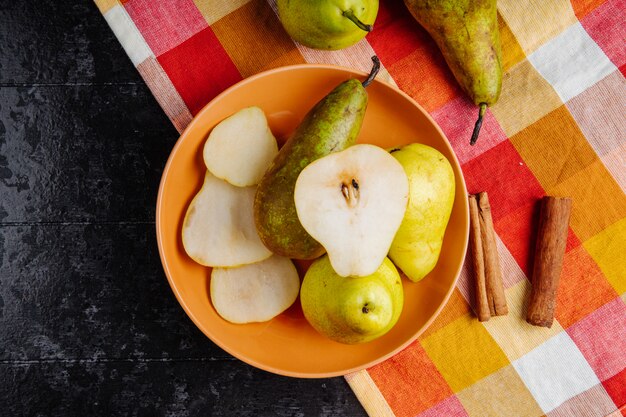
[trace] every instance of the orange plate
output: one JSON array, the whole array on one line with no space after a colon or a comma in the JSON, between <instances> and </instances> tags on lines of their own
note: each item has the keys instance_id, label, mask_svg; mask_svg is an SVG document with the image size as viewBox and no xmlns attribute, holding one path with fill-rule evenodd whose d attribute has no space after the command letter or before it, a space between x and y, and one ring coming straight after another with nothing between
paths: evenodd
<instances>
[{"instance_id":1,"label":"orange plate","mask_svg":"<svg viewBox=\"0 0 626 417\"><path fill-rule=\"evenodd\" d=\"M305 320L298 299L290 309L269 322L240 325L228 323L217 314L211 303L209 293L210 269L197 264L186 255L181 242L181 226L189 203L201 187L206 169L202 157L202 149L209 132L221 120L244 107L255 105L265 110L271 129L282 144L311 107L339 83L349 78L364 79L366 74L332 66L318 65L298 65L275 69L246 79L219 95L197 115L180 137L169 158L162 177L158 196L156 216L157 237L162 263L169 282L179 302L193 321L210 339L227 352L247 363L270 372L288 376L311 378L338 376L371 366L395 354L417 338L435 318L447 301L456 283L465 255L468 238L468 216L467 193L460 166L444 134L424 110L408 96L390 85L377 81L368 87L369 103L359 140L386 148L416 141L435 147L451 161L456 177L456 198L444 241L441 257L434 271L418 284L404 279L405 305L397 325L382 338L360 345L345 345L334 342L317 333ZM297 262L301 276L306 269L307 263Z\"/></svg>"}]
</instances>

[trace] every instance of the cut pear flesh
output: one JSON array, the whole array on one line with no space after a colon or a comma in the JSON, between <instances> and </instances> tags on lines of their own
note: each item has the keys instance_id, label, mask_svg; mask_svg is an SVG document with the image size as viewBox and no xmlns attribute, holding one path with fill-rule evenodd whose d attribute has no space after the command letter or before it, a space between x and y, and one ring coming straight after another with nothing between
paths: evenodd
<instances>
[{"instance_id":1,"label":"cut pear flesh","mask_svg":"<svg viewBox=\"0 0 626 417\"><path fill-rule=\"evenodd\" d=\"M225 180L234 185L242 187L254 185L259 183L265 172L278 152L277 142L270 129L264 112L258 107L249 107L238 111L215 126L209 135L203 150L203 156L206 167L215 176Z\"/></svg>"},{"instance_id":2,"label":"cut pear flesh","mask_svg":"<svg viewBox=\"0 0 626 417\"><path fill-rule=\"evenodd\" d=\"M234 323L241 323L262 322L270 320L284 311L293 304L297 297L300 287L300 282L297 270L289 258L274 255L264 261L235 268L214 268L211 275L210 290L211 301L218 314L227 321Z\"/></svg>"},{"instance_id":3,"label":"cut pear flesh","mask_svg":"<svg viewBox=\"0 0 626 417\"><path fill-rule=\"evenodd\" d=\"M374 145L358 144L347 149L321 158L308 165L300 174L296 182L294 197L298 217L305 230L326 249L333 269L341 276L366 276L374 273L384 260L405 213L408 197L408 179L400 163L386 151Z\"/></svg>"},{"instance_id":4,"label":"cut pear flesh","mask_svg":"<svg viewBox=\"0 0 626 417\"><path fill-rule=\"evenodd\" d=\"M182 228L182 240L184 248L190 257L200 264L207 266L213 266L232 267L261 261L271 256L271 252L264 246L259 237L254 221L253 206L255 187L236 187L206 172L203 187L193 199L187 211Z\"/></svg>"}]
</instances>

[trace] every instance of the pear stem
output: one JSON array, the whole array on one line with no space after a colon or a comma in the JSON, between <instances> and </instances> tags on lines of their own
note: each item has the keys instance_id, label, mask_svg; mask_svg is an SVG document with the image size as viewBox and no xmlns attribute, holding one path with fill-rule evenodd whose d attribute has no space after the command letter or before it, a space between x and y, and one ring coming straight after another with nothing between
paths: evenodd
<instances>
[{"instance_id":1,"label":"pear stem","mask_svg":"<svg viewBox=\"0 0 626 417\"><path fill-rule=\"evenodd\" d=\"M474 127L471 138L470 143L470 145L474 145L478 139L478 137L482 124L484 115L486 111L487 107L487 103L480 103L479 111L479 115Z\"/></svg>"},{"instance_id":2,"label":"pear stem","mask_svg":"<svg viewBox=\"0 0 626 417\"><path fill-rule=\"evenodd\" d=\"M367 78L367 79L362 82L363 87L368 87L374 79L378 73L380 68L380 62L379 58L375 55L371 57L371 58L373 62L373 66L370 73Z\"/></svg>"},{"instance_id":3,"label":"pear stem","mask_svg":"<svg viewBox=\"0 0 626 417\"><path fill-rule=\"evenodd\" d=\"M343 11L342 15L350 20L358 27L362 30L367 32L371 32L373 29L373 25L364 23L355 16L353 11L350 9Z\"/></svg>"}]
</instances>

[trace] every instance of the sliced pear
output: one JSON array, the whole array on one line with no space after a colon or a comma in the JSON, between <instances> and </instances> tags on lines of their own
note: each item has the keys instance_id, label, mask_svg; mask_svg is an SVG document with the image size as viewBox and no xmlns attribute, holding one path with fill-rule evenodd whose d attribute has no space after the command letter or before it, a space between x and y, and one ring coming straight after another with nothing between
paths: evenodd
<instances>
[{"instance_id":1,"label":"sliced pear","mask_svg":"<svg viewBox=\"0 0 626 417\"><path fill-rule=\"evenodd\" d=\"M271 256L271 252L264 246L258 235L254 221L253 206L255 191L255 187L236 187L218 178L207 171L203 186L191 202L185 217L182 230L182 240L184 248L190 257L202 265L216 267L232 267L261 261Z\"/></svg>"},{"instance_id":2,"label":"sliced pear","mask_svg":"<svg viewBox=\"0 0 626 417\"><path fill-rule=\"evenodd\" d=\"M238 111L215 126L209 135L203 150L203 157L207 169L218 178L223 179L236 186L243 187L258 184L272 161L278 152L277 142L270 129L264 112L258 107L249 107Z\"/></svg>"},{"instance_id":3,"label":"sliced pear","mask_svg":"<svg viewBox=\"0 0 626 417\"><path fill-rule=\"evenodd\" d=\"M296 182L294 197L298 218L306 231L327 250L332 268L342 277L370 275L377 271L385 258L395 235L401 223L407 206L408 194L408 179L400 163L386 151L374 145L359 144L342 151L328 155L315 161L302 170Z\"/></svg>"},{"instance_id":4,"label":"sliced pear","mask_svg":"<svg viewBox=\"0 0 626 417\"><path fill-rule=\"evenodd\" d=\"M300 287L300 282L297 270L289 258L274 255L264 261L235 268L214 268L211 275L210 290L211 301L218 314L226 320L233 323L239 323L262 322L270 320L284 311L293 304L297 297Z\"/></svg>"}]
</instances>

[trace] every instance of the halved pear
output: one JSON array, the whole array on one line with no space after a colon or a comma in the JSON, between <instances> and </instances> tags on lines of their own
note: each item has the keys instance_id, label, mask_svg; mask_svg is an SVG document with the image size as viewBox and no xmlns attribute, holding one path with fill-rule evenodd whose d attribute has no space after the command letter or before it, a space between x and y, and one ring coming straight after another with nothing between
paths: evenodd
<instances>
[{"instance_id":1,"label":"halved pear","mask_svg":"<svg viewBox=\"0 0 626 417\"><path fill-rule=\"evenodd\" d=\"M193 199L187 211L182 228L182 240L184 248L190 257L202 265L216 267L216 266L229 267L237 266L261 261L271 256L271 252L264 246L259 237L254 221L253 206L255 191L255 187L237 187L206 172L203 187Z\"/></svg>"},{"instance_id":2,"label":"halved pear","mask_svg":"<svg viewBox=\"0 0 626 417\"><path fill-rule=\"evenodd\" d=\"M294 197L298 218L306 231L326 249L333 269L341 276L367 276L376 272L384 260L405 213L408 197L408 179L400 163L386 151L374 145L359 144L329 155L315 161L302 170L296 182Z\"/></svg>"},{"instance_id":3,"label":"halved pear","mask_svg":"<svg viewBox=\"0 0 626 417\"><path fill-rule=\"evenodd\" d=\"M300 282L297 270L289 258L274 255L264 261L235 268L214 268L211 275L210 290L211 301L218 314L226 320L233 323L239 323L262 322L270 320L284 311L293 304L297 297L300 287Z\"/></svg>"},{"instance_id":4,"label":"halved pear","mask_svg":"<svg viewBox=\"0 0 626 417\"><path fill-rule=\"evenodd\" d=\"M208 170L218 178L223 179L236 186L243 187L254 185L259 183L265 172L278 152L277 142L270 129L264 112L258 107L253 106L240 110L222 121L213 128L205 144L203 151L204 162Z\"/></svg>"}]
</instances>

